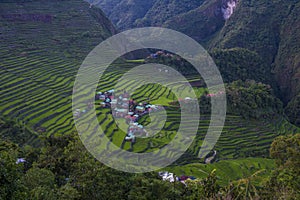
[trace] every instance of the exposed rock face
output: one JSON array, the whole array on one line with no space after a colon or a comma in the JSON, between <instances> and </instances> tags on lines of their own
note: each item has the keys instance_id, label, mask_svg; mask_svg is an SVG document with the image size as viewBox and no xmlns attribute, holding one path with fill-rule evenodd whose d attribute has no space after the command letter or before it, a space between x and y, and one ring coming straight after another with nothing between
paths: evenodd
<instances>
[{"instance_id":1,"label":"exposed rock face","mask_svg":"<svg viewBox=\"0 0 300 200\"><path fill-rule=\"evenodd\" d=\"M228 20L232 15L233 14L238 2L237 0L222 0L222 6L221 11L222 9L223 16L225 20Z\"/></svg>"}]
</instances>

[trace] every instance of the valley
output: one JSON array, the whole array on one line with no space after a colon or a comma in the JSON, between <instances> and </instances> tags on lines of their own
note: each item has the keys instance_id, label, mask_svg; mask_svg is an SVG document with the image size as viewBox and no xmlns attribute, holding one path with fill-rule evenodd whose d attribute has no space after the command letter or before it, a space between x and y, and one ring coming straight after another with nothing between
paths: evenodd
<instances>
[{"instance_id":1,"label":"valley","mask_svg":"<svg viewBox=\"0 0 300 200\"><path fill-rule=\"evenodd\" d=\"M299 49L298 12L300 4L296 1L261 2L240 0L186 1L171 0L161 1L151 0L147 1L125 0L101 1L61 0L46 1L42 0L7 0L0 3L0 100L0 172L1 180L0 199L137 199L145 194L145 199L199 199L199 195L204 199L223 197L230 194L232 198L241 199L240 195L245 195L245 199L265 195L268 200L277 186L289 191L291 195L299 196L297 173L299 173L299 111ZM120 98L111 92L109 104L97 94L113 91L120 78L134 67L148 63L157 63L169 65L180 72L189 81L197 97L201 114L200 119L190 119L191 124L194 120L199 120L198 130L193 142L184 154L171 165L157 171L144 174L131 174L111 169L98 161L89 153L80 140L74 122L74 116L88 123L91 117L85 112L94 107L99 124L110 143L106 144L108 149L113 145L127 152L136 153L147 153L157 151L166 146L175 138L181 122L181 114L180 101L172 91L158 84L147 84L135 91L127 100L135 102L133 110L125 110L117 124L111 106L112 100ZM97 86L95 106L86 101L76 114L72 110L72 101L73 87L78 70L88 53L101 42L120 31L132 28L148 26L159 26L173 29L185 33L205 46L221 72L225 84L227 99L227 110L225 123L221 136L209 155L204 158L199 158L199 152L211 121L211 99L218 94L208 90L202 77L194 72L190 65L180 58L160 50L147 49L147 51L116 59L105 72ZM132 140L133 135L129 133L133 122L142 127L152 124L150 108L156 108L158 115L163 109L167 114L166 122L162 124L162 130L152 136L144 138L137 137ZM195 177L196 181L180 183L180 181L170 183L161 180L156 174L160 171L167 171L179 176L188 176ZM176 92L189 99L179 82L173 82ZM135 85L135 79L121 84L124 92ZM277 174L287 174L293 182L287 186ZM159 72L170 75L167 70L159 68ZM251 189L245 190L244 183L251 185ZM20 159L24 159L23 165L15 162ZM265 187L270 187L270 194L264 191ZM161 151L161 155L166 155L170 152ZM148 52L148 56L140 57ZM138 105L141 111L136 111ZM184 143L184 137L179 141Z\"/></svg>"}]
</instances>

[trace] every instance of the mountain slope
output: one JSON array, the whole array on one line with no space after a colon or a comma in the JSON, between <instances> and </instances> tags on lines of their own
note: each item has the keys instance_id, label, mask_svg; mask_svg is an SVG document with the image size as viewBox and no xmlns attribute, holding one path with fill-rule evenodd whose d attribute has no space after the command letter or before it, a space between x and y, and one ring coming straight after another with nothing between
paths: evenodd
<instances>
[{"instance_id":1,"label":"mountain slope","mask_svg":"<svg viewBox=\"0 0 300 200\"><path fill-rule=\"evenodd\" d=\"M280 87L281 94L286 102L294 98L296 94L300 95L300 15L299 17L300 9L300 2L294 4L290 4L288 8L289 14L288 12L287 19L283 20L280 32L280 41L277 55L275 61L275 67L274 71L276 75L276 79Z\"/></svg>"},{"instance_id":2,"label":"mountain slope","mask_svg":"<svg viewBox=\"0 0 300 200\"><path fill-rule=\"evenodd\" d=\"M101 8L105 13L107 16L111 16L110 15L114 9L118 4L122 2L122 0L85 0L91 4Z\"/></svg>"},{"instance_id":3,"label":"mountain slope","mask_svg":"<svg viewBox=\"0 0 300 200\"><path fill-rule=\"evenodd\" d=\"M15 50L29 53L33 50L42 52L55 53L61 54L66 51L74 53L78 50L87 53L91 50L91 48L115 32L114 28L110 22L98 8L89 8L88 4L81 1L70 1L66 0L62 1L55 0L50 2L43 0L37 1L11 1L11 3L6 3L2 1L0 10L1 16L0 20L1 26L1 43L2 49L10 52L17 51Z\"/></svg>"},{"instance_id":4,"label":"mountain slope","mask_svg":"<svg viewBox=\"0 0 300 200\"><path fill-rule=\"evenodd\" d=\"M90 3L103 9L106 14L112 21L120 30L129 29L134 27L149 26L161 26L164 22L173 17L183 13L187 12L196 8L202 4L204 0L150 0L146 1L136 0L115 0L111 1L103 0L86 0Z\"/></svg>"},{"instance_id":5,"label":"mountain slope","mask_svg":"<svg viewBox=\"0 0 300 200\"><path fill-rule=\"evenodd\" d=\"M272 76L278 90L277 94L286 105L290 102L289 107L289 111L291 107L297 109L292 113L299 113L299 105L294 105L297 97L300 93L300 59L299 55L300 51L299 44L300 46L300 17L299 13L300 9L300 2L291 0L287 1L246 1L240 0L236 10L230 19L226 22L224 26L214 39L210 43L210 48L231 48L238 47L245 48L257 52L273 72L274 73L268 76ZM290 117L291 121L295 123L299 120L299 115L292 114ZM289 116L291 112L287 112Z\"/></svg>"},{"instance_id":6,"label":"mountain slope","mask_svg":"<svg viewBox=\"0 0 300 200\"><path fill-rule=\"evenodd\" d=\"M128 29L132 26L134 26L137 19L143 18L146 15L148 8L149 10L154 3L154 0L143 1L137 0L123 0L115 7L114 8L109 16L113 23L115 23L118 28L122 30L127 29Z\"/></svg>"},{"instance_id":7,"label":"mountain slope","mask_svg":"<svg viewBox=\"0 0 300 200\"><path fill-rule=\"evenodd\" d=\"M253 70L264 71L263 75L259 72L259 76L264 75L263 82L271 84L274 88L279 98L288 106L286 113L292 122L299 125L300 116L299 103L297 99L300 94L300 47L299 49L300 41L300 2L293 0L285 1L281 0L277 1L251 1L241 0L237 1L227 0L215 0L211 1L206 1L199 7L191 11L179 15L168 20L162 26L180 31L194 38L213 52L217 49L225 50L235 48L240 48L247 49L258 54L258 60L264 61L249 66L249 70L252 66ZM227 58L220 64L228 65L225 60L229 60L237 65L244 65L240 59L234 59L235 55L228 53ZM230 8L231 4L235 6L232 10ZM229 69L235 72L234 67ZM222 65L218 65L222 70ZM249 76L246 78L253 78ZM221 75L226 76L226 74ZM228 79L228 77L223 78Z\"/></svg>"},{"instance_id":8,"label":"mountain slope","mask_svg":"<svg viewBox=\"0 0 300 200\"><path fill-rule=\"evenodd\" d=\"M113 26L100 9L96 8L90 8L88 3L78 0L54 0L52 1L40 0L38 1L1 1L0 6L0 61L1 71L0 88L0 115L17 121L21 121L28 127L38 132L43 132L47 131L45 127L49 127L49 131L61 130L72 122L71 99L74 78L80 65L83 60L92 49L102 41L116 32ZM70 131L74 130L71 125L66 127Z\"/></svg>"},{"instance_id":9,"label":"mountain slope","mask_svg":"<svg viewBox=\"0 0 300 200\"><path fill-rule=\"evenodd\" d=\"M164 27L173 29L184 33L197 40L202 42L206 40L223 27L225 22L221 8L222 8L222 1L218 0L214 0L210 1L206 1L199 7L195 9L185 13L183 13L167 20L163 25Z\"/></svg>"},{"instance_id":10,"label":"mountain slope","mask_svg":"<svg viewBox=\"0 0 300 200\"><path fill-rule=\"evenodd\" d=\"M296 114L300 112L297 98L300 94L300 50L299 46L300 42L300 2L296 0L258 1L238 0L217 0L195 1L178 1L174 0L154 1L140 1L138 2L126 0L119 0L118 5L112 9L110 16L120 29L124 29L133 28L137 26L161 26L182 32L192 37L208 48L212 53L216 49L226 49L240 48L247 49L257 54L257 58L262 61L259 66L255 64L249 68L255 67L254 71L265 71L264 75L263 82L270 84L275 90L278 97L283 101L285 105L289 105L286 113L294 124L300 117ZM105 6L109 2L102 0L99 6ZM228 54L228 60L233 60L235 55ZM237 60L237 65L242 65L241 60ZM289 111L296 109L293 113Z\"/></svg>"},{"instance_id":11,"label":"mountain slope","mask_svg":"<svg viewBox=\"0 0 300 200\"><path fill-rule=\"evenodd\" d=\"M136 25L139 26L159 26L163 25L166 21L174 17L179 15L190 11L200 6L205 1L203 0L159 0L161 1L156 1L155 3L147 13L144 17L144 18L139 21Z\"/></svg>"}]
</instances>

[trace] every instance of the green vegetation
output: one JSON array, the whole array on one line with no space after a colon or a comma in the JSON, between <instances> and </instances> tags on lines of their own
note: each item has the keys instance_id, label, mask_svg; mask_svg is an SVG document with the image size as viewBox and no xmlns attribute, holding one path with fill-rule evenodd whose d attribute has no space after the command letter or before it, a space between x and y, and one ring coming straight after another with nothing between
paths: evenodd
<instances>
[{"instance_id":1,"label":"green vegetation","mask_svg":"<svg viewBox=\"0 0 300 200\"><path fill-rule=\"evenodd\" d=\"M191 37L203 44L207 43L214 35L218 33L225 23L225 21L223 17L220 9L222 6L222 2L218 0L208 0L210 1L205 1L198 7L194 9L176 16L172 18L170 18L164 23L164 27L173 29L181 32L186 34Z\"/></svg>"},{"instance_id":2,"label":"green vegetation","mask_svg":"<svg viewBox=\"0 0 300 200\"><path fill-rule=\"evenodd\" d=\"M211 53L211 55L219 69L223 78L224 82L228 83L239 80L245 81L248 80L255 80L256 82L260 82L269 84L271 82L269 77L270 71L267 66L263 61L263 59L255 52L251 51L247 49L239 48L234 48L232 49L214 49Z\"/></svg>"},{"instance_id":3,"label":"green vegetation","mask_svg":"<svg viewBox=\"0 0 300 200\"><path fill-rule=\"evenodd\" d=\"M275 159L276 167L273 160L253 158L252 159L224 160L211 165L193 164L182 166L171 166L166 169L174 172L178 177L182 174L197 176L196 180L188 180L183 184L179 182L171 183L162 181L155 172L144 174L129 174L110 169L94 159L86 150L75 133L69 135L41 138L43 148L33 148L29 146L21 148L16 144L6 140L0 140L0 182L1 186L0 193L0 199L91 199L151 199L155 198L162 199L196 199L200 197L205 199L216 198L234 198L238 199L249 198L261 198L268 199L282 197L286 199L299 199L298 181L299 173L299 152L300 138L298 134L276 138L271 147L271 156ZM11 129L6 129L8 136ZM20 157L24 160L19 161Z\"/></svg>"},{"instance_id":4,"label":"green vegetation","mask_svg":"<svg viewBox=\"0 0 300 200\"><path fill-rule=\"evenodd\" d=\"M265 64L260 66L261 70L266 69L268 73L265 76L271 77L272 85L275 90L277 95L286 105L290 102L295 102L300 91L299 82L299 46L300 26L299 19L300 3L297 1L286 1L282 0L274 1L250 1L242 0L238 2L238 6L234 13L217 34L207 43L209 48L228 49L239 47L248 49L257 53L262 59ZM295 113L299 112L299 108L294 104L294 111L286 113L291 119L296 124ZM271 68L272 73L269 72Z\"/></svg>"},{"instance_id":5,"label":"green vegetation","mask_svg":"<svg viewBox=\"0 0 300 200\"><path fill-rule=\"evenodd\" d=\"M253 81L248 80L247 82L237 81L227 84L228 112L237 114L242 116L246 118L250 118L261 119L266 118L269 116L273 116L277 114L282 114L283 110L281 101L275 97L272 89L270 85L267 85Z\"/></svg>"},{"instance_id":6,"label":"green vegetation","mask_svg":"<svg viewBox=\"0 0 300 200\"><path fill-rule=\"evenodd\" d=\"M37 135L33 134L32 133L25 124L23 124L19 122L14 121L0 118L0 139L4 140L8 140L18 144L23 147L27 145L38 147L40 142L39 141L37 138Z\"/></svg>"},{"instance_id":7,"label":"green vegetation","mask_svg":"<svg viewBox=\"0 0 300 200\"><path fill-rule=\"evenodd\" d=\"M212 164L204 164L204 160L197 157L210 122L210 96L215 94L205 88L205 84L201 78L180 61L168 58L157 62L169 64L186 76L199 100L201 114L200 123L195 140L185 154L172 165L164 169L176 174L194 176L199 179L192 181L186 181L186 186L179 182L173 183L164 182L157 176L157 172L136 175L120 172L109 168L94 159L86 150L79 139L73 121L72 104L71 99L74 79L81 62L96 45L116 32L111 23L100 10L82 1L60 0L46 1L8 0L0 2L0 33L1 37L0 58L1 73L0 82L0 199L177 199L203 199L207 198L220 199L268 199L272 198L299 199L299 135L300 129L286 120L284 111L295 125L299 125L298 64L298 20L299 3L295 1L240 1L240 5L233 16L226 23L215 9L220 7L220 1L148 1L146 6L141 0L133 9L127 1L121 1L133 12L142 7L150 12L141 14L137 11L139 22L130 17L128 24L144 25L145 24L160 25L168 18L164 26L187 32L210 47L211 53L223 76L226 83L228 110L225 124L222 134L214 148L217 153ZM96 102L96 112L99 122L108 138L115 144L126 150L137 153L154 151L169 143L175 136L180 123L180 111L177 99L172 91L157 84L148 84L138 89L132 96L138 102L147 101L164 106L168 116L162 131L150 138L138 138L133 146L123 140L126 133L117 126L109 108L99 107L100 100ZM113 88L123 74L137 65L144 64L148 59L129 60L117 59L107 70L99 83L97 91L106 91ZM174 81L175 90L184 96L188 95L187 91L183 91L179 83ZM152 121L147 114L138 122L146 126ZM123 84L121 89L125 90L135 84L133 79ZM280 90L284 105L275 95ZM274 72L278 87L278 91L270 72ZM83 119L88 120L90 116L83 115ZM121 125L126 126L124 119ZM127 14L118 10L119 14ZM118 4L117 0L110 2Z\"/></svg>"},{"instance_id":8,"label":"green vegetation","mask_svg":"<svg viewBox=\"0 0 300 200\"><path fill-rule=\"evenodd\" d=\"M142 26L160 26L170 19L177 16L190 11L191 10L195 9L200 6L203 2L203 0L161 0L159 1L155 1L153 5L147 12L143 18L141 19L136 20L135 25L139 27Z\"/></svg>"},{"instance_id":9,"label":"green vegetation","mask_svg":"<svg viewBox=\"0 0 300 200\"><path fill-rule=\"evenodd\" d=\"M268 150L272 141L276 136L291 133L299 132L298 128L292 125L285 119L281 116L282 112L282 105L279 99L273 96L271 87L267 85L253 81L238 81L227 85L228 101L228 112L222 134L215 148L218 152L218 159L254 157L268 157ZM145 139L137 138L132 150L135 152L143 152L152 151L161 148L173 138L177 131L180 123L180 112L174 103L177 99L167 88L155 84L151 84L141 87L131 96L138 102L150 100L150 103L164 105L168 113L168 117L163 129L160 133L152 137ZM178 160L177 164L196 162L200 160L196 158L210 122L210 101L204 88L194 88L197 95L198 94L200 106L203 114L201 118L197 136L187 153ZM97 101L97 106L98 120L107 136L119 147L125 134L116 124L110 113L109 109L102 109ZM114 81L119 80L115 74L113 80L108 72L101 80L99 84L99 91L103 92L112 89L111 85L114 85ZM119 72L125 71L134 66L129 64L125 65L121 63L113 63L114 67L121 65ZM121 89L125 89L134 85L134 79L122 85ZM143 118L138 122L145 126L149 122L147 118ZM177 92L185 94L178 86ZM196 81L195 76L190 79ZM176 91L176 83L174 83Z\"/></svg>"},{"instance_id":10,"label":"green vegetation","mask_svg":"<svg viewBox=\"0 0 300 200\"><path fill-rule=\"evenodd\" d=\"M162 25L166 21L173 17L187 12L196 8L202 4L204 0L149 0L145 1L135 0L114 0L110 1L104 0L86 0L92 3L104 10L105 13L120 30L123 30L135 27L148 26L158 26Z\"/></svg>"},{"instance_id":11,"label":"green vegetation","mask_svg":"<svg viewBox=\"0 0 300 200\"><path fill-rule=\"evenodd\" d=\"M221 9L229 1L219 0L193 1L179 1L175 0L161 1L143 1L145 2L122 0L109 2L105 0L99 2L100 7L106 8L106 12L119 28L124 29L146 26L161 26L169 28L185 33L200 42L211 51L223 76L226 81L253 79L271 85L275 91L277 97L279 97L287 108L285 113L294 124L298 125L299 107L295 105L300 91L299 82L299 56L300 50L299 46L300 26L299 20L300 2L293 0L287 1L283 0L273 1L264 0L260 1L239 0L232 16L228 19L224 20Z\"/></svg>"},{"instance_id":12,"label":"green vegetation","mask_svg":"<svg viewBox=\"0 0 300 200\"><path fill-rule=\"evenodd\" d=\"M31 130L41 134L67 133L74 130L72 123L71 100L73 83L75 75L83 59L95 45L115 32L109 20L105 18L100 10L95 8L89 8L89 4L79 1L51 1L46 4L40 1L27 1L16 7L17 3L1 2L1 6L0 10L1 14L0 22L1 26L1 47L0 51L1 77L1 97L0 110L1 116L16 120ZM18 34L14 34L16 30Z\"/></svg>"},{"instance_id":13,"label":"green vegetation","mask_svg":"<svg viewBox=\"0 0 300 200\"><path fill-rule=\"evenodd\" d=\"M217 173L217 182L225 187L229 182L233 181L247 177L260 170L265 170L265 172L261 175L260 180L257 180L256 183L257 184L265 178L271 175L271 171L275 169L275 164L274 160L262 158L248 158L246 159L222 160L218 162L209 165L197 163L184 165L174 166L167 167L165 170L172 172L179 176L182 175L189 175L194 176L200 178L205 178L215 169Z\"/></svg>"},{"instance_id":14,"label":"green vegetation","mask_svg":"<svg viewBox=\"0 0 300 200\"><path fill-rule=\"evenodd\" d=\"M299 179L300 169L299 171L300 157L299 149L300 143L300 134L296 134L291 136L283 136L276 138L273 142L271 146L270 153L271 157L275 159L277 166L276 170L272 174L270 180L267 182L271 189L270 191L276 196L281 196L286 199L300 199L299 184Z\"/></svg>"},{"instance_id":15,"label":"green vegetation","mask_svg":"<svg viewBox=\"0 0 300 200\"><path fill-rule=\"evenodd\" d=\"M300 113L300 94L299 94L290 101L285 110L285 112L288 116L289 117L289 121L290 121L295 124L295 125L300 126L300 117L299 119Z\"/></svg>"}]
</instances>

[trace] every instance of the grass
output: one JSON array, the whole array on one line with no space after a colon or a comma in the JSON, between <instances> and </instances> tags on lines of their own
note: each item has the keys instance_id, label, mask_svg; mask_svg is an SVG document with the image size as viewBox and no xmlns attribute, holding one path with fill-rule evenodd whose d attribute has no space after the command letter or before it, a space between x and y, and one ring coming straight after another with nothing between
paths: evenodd
<instances>
[{"instance_id":1,"label":"grass","mask_svg":"<svg viewBox=\"0 0 300 200\"><path fill-rule=\"evenodd\" d=\"M71 106L71 100L73 81L82 61L91 49L102 40L110 35L110 31L104 28L110 24L97 24L101 20L91 17L89 6L81 1L60 1L60 7L52 0L47 6L37 2L29 2L23 5L24 9L13 9L13 3L1 3L1 12L6 13L12 12L21 13L27 10L39 13L47 12L56 16L51 24L45 24L41 22L24 22L20 21L8 22L0 18L1 31L2 37L0 51L0 64L1 68L0 75L0 115L6 118L23 122L29 129L34 131L41 127L45 128L45 132L36 134L52 135L59 134L68 134L75 131ZM222 135L215 147L218 153L219 162L230 166L230 162L223 159L234 159L246 157L268 156L268 150L272 140L277 136L300 131L289 123L282 117L276 116L271 120L260 121L256 120L246 120L239 116L228 114ZM151 103L167 106L168 117L162 131L153 137L144 139L138 138L132 150L136 152L149 152L159 149L171 141L175 136L180 123L180 110L168 104L177 99L172 92L166 88L158 85L149 84L138 89L133 96L137 101L143 101L150 97ZM97 91L106 91L113 88L120 77L131 68L145 61L142 60L128 60L124 62L117 60L106 72L99 82ZM116 145L120 146L125 135L124 131L118 128L108 110L96 106L98 119L105 133ZM197 156L208 127L210 116L203 114L196 138L185 155L180 158L176 164L199 163ZM69 6L76 7L81 18L76 17L70 18L68 11ZM183 96L188 95L187 91L182 91L179 83L173 83L176 91ZM205 88L194 88L195 92L198 97L205 92ZM128 81L122 85L123 90L129 87L133 81ZM89 30L91 37L80 37L81 34ZM199 77L186 77L190 81L198 81ZM183 169L193 168L194 164L184 165ZM130 150L130 144L126 143L123 149ZM149 123L149 119L143 118L140 122ZM15 35L13 31L17 26L19 34ZM86 121L91 116L83 116ZM89 26L94 23L98 26ZM207 165L208 171L212 169ZM33 37L30 33L35 33ZM21 54L26 51L26 55ZM240 169L244 171L245 167Z\"/></svg>"},{"instance_id":2,"label":"grass","mask_svg":"<svg viewBox=\"0 0 300 200\"><path fill-rule=\"evenodd\" d=\"M174 173L178 176L185 175L190 176L194 176L197 178L204 178L208 176L212 170L216 169L217 178L220 185L227 185L229 182L250 176L256 172L262 170L266 170L261 174L260 179L256 179L253 183L258 184L263 179L269 177L271 170L275 168L275 164L274 160L261 158L248 158L246 159L224 160L211 164L207 164L209 165L197 163L180 166L170 166L162 170L170 171Z\"/></svg>"},{"instance_id":3,"label":"grass","mask_svg":"<svg viewBox=\"0 0 300 200\"><path fill-rule=\"evenodd\" d=\"M145 63L145 59L138 59L136 60L126 60L127 63L136 63L141 64Z\"/></svg>"},{"instance_id":4,"label":"grass","mask_svg":"<svg viewBox=\"0 0 300 200\"><path fill-rule=\"evenodd\" d=\"M0 104L1 114L7 117L13 118L17 118L26 123L26 125L34 129L39 127L43 127L47 130L45 134L50 135L55 133L66 134L72 131L76 131L73 122L71 108L71 104L72 78L61 79L60 74L69 68L74 68L73 65L60 62L53 58L57 63L61 63L62 67L56 67L57 70L53 70L53 64L50 62L42 66L38 65L29 67L37 72L32 75L36 78L32 78L30 73L24 73L24 69L22 69L22 63L28 59L36 60L37 59L46 60L48 57L34 56L24 59L23 57L7 60L1 63L7 70L2 71L1 78L3 89L0 96L3 100ZM229 159L252 156L268 155L268 149L270 144L275 137L282 134L297 132L296 128L291 126L288 122L280 117L275 118L271 121L246 120L241 117L228 114L226 121L224 130L215 148L218 151L219 159ZM175 135L180 123L180 112L174 108L168 107L169 111L168 116L168 120L165 124L162 137L146 139L138 139L133 150L136 152L152 151L161 147L168 143ZM150 84L141 88L134 95L138 102L150 97L151 103L167 106L176 99L174 95L168 89L158 85L152 85ZM104 75L99 84L100 91L105 91L112 88L114 84L124 72L134 66L133 64L114 63L115 69L111 69ZM111 138L114 143L119 146L124 137L124 132L118 129L109 114L100 114L99 121L103 120L103 128L108 136L115 130ZM196 157L209 124L209 116L204 115L201 121L196 139L189 149L189 153L196 159ZM206 90L203 88L194 88L198 97ZM174 89L180 92L179 86ZM103 113L109 112L102 110L98 108ZM13 65L9 61L19 64ZM183 158L184 163L189 161ZM64 84L70 80L70 84ZM195 81L195 76L191 78ZM180 94L185 95L185 91ZM59 68L62 72L58 73ZM129 83L123 87L126 88ZM127 150L128 143L125 147ZM38 73L39 77L35 77Z\"/></svg>"}]
</instances>

